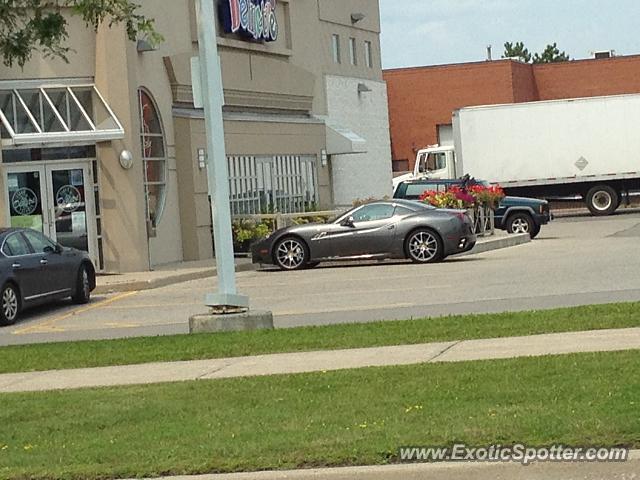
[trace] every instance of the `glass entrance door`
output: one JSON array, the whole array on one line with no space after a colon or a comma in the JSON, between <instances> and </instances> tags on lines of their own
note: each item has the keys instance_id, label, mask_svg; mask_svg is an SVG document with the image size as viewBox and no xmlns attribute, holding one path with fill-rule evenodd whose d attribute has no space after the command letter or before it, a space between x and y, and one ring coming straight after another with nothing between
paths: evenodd
<instances>
[{"instance_id":1,"label":"glass entrance door","mask_svg":"<svg viewBox=\"0 0 640 480\"><path fill-rule=\"evenodd\" d=\"M47 210L43 205L45 185L43 183L45 176L43 167L30 167L30 168L17 171L8 171L6 184L8 193L8 206L10 219L9 226L17 228L31 228L47 235L49 231L48 218L46 214Z\"/></svg>"},{"instance_id":2,"label":"glass entrance door","mask_svg":"<svg viewBox=\"0 0 640 480\"><path fill-rule=\"evenodd\" d=\"M48 196L51 212L50 236L62 245L89 252L90 248L87 197L91 197L91 189L86 187L89 181L87 167L82 165L76 166L54 167L47 167Z\"/></svg>"},{"instance_id":3,"label":"glass entrance door","mask_svg":"<svg viewBox=\"0 0 640 480\"><path fill-rule=\"evenodd\" d=\"M7 186L10 226L15 227L31 228L43 233L64 246L88 252L95 263L97 259L96 222L90 162L34 166L7 166L6 182Z\"/></svg>"}]
</instances>

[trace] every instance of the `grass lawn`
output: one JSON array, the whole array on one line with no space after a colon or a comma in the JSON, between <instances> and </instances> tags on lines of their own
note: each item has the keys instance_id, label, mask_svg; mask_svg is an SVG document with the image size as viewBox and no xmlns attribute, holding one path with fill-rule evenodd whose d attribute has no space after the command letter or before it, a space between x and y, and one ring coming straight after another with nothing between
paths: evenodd
<instances>
[{"instance_id":1,"label":"grass lawn","mask_svg":"<svg viewBox=\"0 0 640 480\"><path fill-rule=\"evenodd\" d=\"M163 361L197 360L262 354L425 343L443 341L528 335L547 333L640 327L640 303L628 303L517 313L455 316L442 318L341 325L249 332L149 337L118 340L91 341L0 347L0 374L4 373L133 364Z\"/></svg>"},{"instance_id":2,"label":"grass lawn","mask_svg":"<svg viewBox=\"0 0 640 480\"><path fill-rule=\"evenodd\" d=\"M396 461L397 447L412 445L451 445L459 441L475 446L522 443L530 445L624 446L640 447L640 353L635 351L461 363L375 368L312 374L178 383L138 387L0 395L0 479L85 479L259 470L317 466L383 464Z\"/></svg>"}]
</instances>

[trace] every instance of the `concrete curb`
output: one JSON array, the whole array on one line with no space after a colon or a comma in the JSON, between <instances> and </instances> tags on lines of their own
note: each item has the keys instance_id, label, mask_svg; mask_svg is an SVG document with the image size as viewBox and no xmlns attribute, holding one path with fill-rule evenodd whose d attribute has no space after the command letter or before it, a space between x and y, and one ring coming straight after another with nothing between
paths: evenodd
<instances>
[{"instance_id":1,"label":"concrete curb","mask_svg":"<svg viewBox=\"0 0 640 480\"><path fill-rule=\"evenodd\" d=\"M100 280L98 277L98 284L92 293L95 295L102 295L112 293L118 293L147 290L159 288L170 285L196 280L213 277L217 275L217 271L215 267L210 268L205 268L196 271L182 272L174 272L170 273L165 276L144 280L132 280L100 285ZM236 273L256 270L258 266L251 263L241 263L236 265Z\"/></svg>"},{"instance_id":2,"label":"concrete curb","mask_svg":"<svg viewBox=\"0 0 640 480\"><path fill-rule=\"evenodd\" d=\"M512 247L528 243L532 241L529 234L509 234L505 236L499 236L494 238L490 238L486 240L480 240L471 251L456 255L459 257L478 254L500 249Z\"/></svg>"},{"instance_id":3,"label":"concrete curb","mask_svg":"<svg viewBox=\"0 0 640 480\"><path fill-rule=\"evenodd\" d=\"M407 464L298 470L250 472L246 473L167 477L158 480L422 480L426 479L433 480L566 480L576 479L587 480L598 480L618 478L636 478L636 474L640 468L640 451L630 451L627 462L601 462L597 463L579 462L540 462L525 466L516 463L494 462L450 462Z\"/></svg>"}]
</instances>

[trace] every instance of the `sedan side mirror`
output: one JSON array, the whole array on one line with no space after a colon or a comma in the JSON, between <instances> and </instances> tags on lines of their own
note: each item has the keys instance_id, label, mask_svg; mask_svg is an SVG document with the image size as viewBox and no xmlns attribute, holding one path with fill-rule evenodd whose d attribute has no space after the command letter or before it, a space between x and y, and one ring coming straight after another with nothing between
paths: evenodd
<instances>
[{"instance_id":1,"label":"sedan side mirror","mask_svg":"<svg viewBox=\"0 0 640 480\"><path fill-rule=\"evenodd\" d=\"M341 222L341 226L350 227L354 227L354 220L353 216L349 216Z\"/></svg>"}]
</instances>

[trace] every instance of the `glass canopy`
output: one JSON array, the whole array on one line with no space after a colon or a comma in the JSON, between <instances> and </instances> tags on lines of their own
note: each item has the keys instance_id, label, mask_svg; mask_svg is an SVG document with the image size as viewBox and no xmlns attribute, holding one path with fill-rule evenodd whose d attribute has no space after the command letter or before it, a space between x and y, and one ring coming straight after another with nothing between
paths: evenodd
<instances>
[{"instance_id":1,"label":"glass canopy","mask_svg":"<svg viewBox=\"0 0 640 480\"><path fill-rule=\"evenodd\" d=\"M23 88L4 88L0 83L0 136L3 144L14 145L80 142L95 142L122 139L124 135L123 127L94 85L64 86L47 85L37 86L27 85Z\"/></svg>"}]
</instances>

